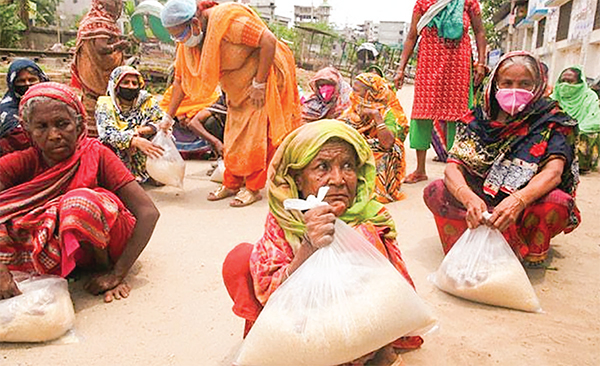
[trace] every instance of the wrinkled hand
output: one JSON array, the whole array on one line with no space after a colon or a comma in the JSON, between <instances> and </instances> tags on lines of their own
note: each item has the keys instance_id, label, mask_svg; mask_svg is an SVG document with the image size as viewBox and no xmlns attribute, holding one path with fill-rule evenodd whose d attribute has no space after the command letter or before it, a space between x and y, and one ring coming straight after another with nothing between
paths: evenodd
<instances>
[{"instance_id":1,"label":"wrinkled hand","mask_svg":"<svg viewBox=\"0 0 600 366\"><path fill-rule=\"evenodd\" d=\"M21 294L21 292L18 288L13 278L11 273L7 270L0 270L0 300L10 298Z\"/></svg>"},{"instance_id":2,"label":"wrinkled hand","mask_svg":"<svg viewBox=\"0 0 600 366\"><path fill-rule=\"evenodd\" d=\"M511 195L501 201L493 210L492 215L488 221L489 225L501 231L505 231L511 224L515 223L520 215L524 208L518 199Z\"/></svg>"},{"instance_id":3,"label":"wrinkled hand","mask_svg":"<svg viewBox=\"0 0 600 366\"><path fill-rule=\"evenodd\" d=\"M475 194L472 191L469 197L462 203L467 209L466 221L469 229L474 229L483 224L487 223L482 214L487 211L487 206L485 202Z\"/></svg>"},{"instance_id":4,"label":"wrinkled hand","mask_svg":"<svg viewBox=\"0 0 600 366\"><path fill-rule=\"evenodd\" d=\"M160 123L159 124L159 128L164 131L167 132L171 129L174 123L174 121L172 117L166 113L165 113Z\"/></svg>"},{"instance_id":5,"label":"wrinkled hand","mask_svg":"<svg viewBox=\"0 0 600 366\"><path fill-rule=\"evenodd\" d=\"M321 248L333 243L334 225L336 217L334 213L334 207L326 205L307 210L304 215L306 226L306 234L311 245L316 248Z\"/></svg>"},{"instance_id":6,"label":"wrinkled hand","mask_svg":"<svg viewBox=\"0 0 600 366\"><path fill-rule=\"evenodd\" d=\"M251 86L249 92L249 97L251 101L255 108L261 108L264 104L265 100L266 88L258 88Z\"/></svg>"},{"instance_id":7,"label":"wrinkled hand","mask_svg":"<svg viewBox=\"0 0 600 366\"><path fill-rule=\"evenodd\" d=\"M101 294L118 286L122 282L123 278L111 272L106 272L108 273L103 273L94 275L84 287L85 290L95 295Z\"/></svg>"},{"instance_id":8,"label":"wrinkled hand","mask_svg":"<svg viewBox=\"0 0 600 366\"><path fill-rule=\"evenodd\" d=\"M164 154L164 149L159 146L154 144L148 140L144 138L140 137L134 137L132 141L133 146L141 151L147 156L153 158L159 158Z\"/></svg>"},{"instance_id":9,"label":"wrinkled hand","mask_svg":"<svg viewBox=\"0 0 600 366\"><path fill-rule=\"evenodd\" d=\"M479 86L482 82L485 76L486 72L486 68L482 65L476 65L474 69L474 77L473 81L475 87Z\"/></svg>"},{"instance_id":10,"label":"wrinkled hand","mask_svg":"<svg viewBox=\"0 0 600 366\"><path fill-rule=\"evenodd\" d=\"M405 75L404 70L398 70L396 73L395 77L394 75L394 85L395 85L397 89L401 89L403 85L404 81L404 77Z\"/></svg>"},{"instance_id":11,"label":"wrinkled hand","mask_svg":"<svg viewBox=\"0 0 600 366\"><path fill-rule=\"evenodd\" d=\"M217 139L213 144L213 147L218 156L223 156L224 151L224 147L222 142Z\"/></svg>"},{"instance_id":12,"label":"wrinkled hand","mask_svg":"<svg viewBox=\"0 0 600 366\"><path fill-rule=\"evenodd\" d=\"M374 120L378 123L380 123L382 120L381 115L377 109L367 107L367 108L362 109L362 115L363 117L367 117Z\"/></svg>"}]
</instances>

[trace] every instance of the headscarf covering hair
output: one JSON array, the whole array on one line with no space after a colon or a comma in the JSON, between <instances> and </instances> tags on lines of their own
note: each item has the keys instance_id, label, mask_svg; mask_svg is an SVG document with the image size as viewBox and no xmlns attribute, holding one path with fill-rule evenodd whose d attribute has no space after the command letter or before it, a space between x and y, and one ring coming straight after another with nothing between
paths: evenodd
<instances>
[{"instance_id":1,"label":"headscarf covering hair","mask_svg":"<svg viewBox=\"0 0 600 366\"><path fill-rule=\"evenodd\" d=\"M383 205L372 198L374 189L376 172L373 154L367 142L356 130L342 122L335 120L323 120L303 125L292 132L286 137L276 152L269 167L267 185L270 210L277 220L294 252L298 249L306 228L302 213L296 210L284 210L283 200L290 198L299 198L299 192L294 178L291 174L293 170L299 171L308 165L315 157L328 140L335 137L340 138L352 145L356 152L358 159L357 173L358 183L355 200L345 213L341 215L340 219L349 224L354 225L369 221L378 226L388 226L390 230L387 235L394 239L396 234L395 226L391 217L387 211L380 213Z\"/></svg>"},{"instance_id":2,"label":"headscarf covering hair","mask_svg":"<svg viewBox=\"0 0 600 366\"><path fill-rule=\"evenodd\" d=\"M494 94L498 91L497 84L497 80L499 72L504 69L507 63L522 65L526 67L531 72L533 72L533 78L536 83L532 92L535 95L529 104L523 111L512 117L515 118L518 116L530 113L529 108L543 97L545 91L547 86L547 77L544 73L540 61L531 54L525 51L515 51L504 54L490 75L488 83L485 88L483 106L483 111L487 118L496 118L500 109L499 105Z\"/></svg>"},{"instance_id":3,"label":"headscarf covering hair","mask_svg":"<svg viewBox=\"0 0 600 366\"><path fill-rule=\"evenodd\" d=\"M120 14L118 15L112 14L106 10L100 0L93 0L89 11L80 22L77 35L76 50L84 43L82 41L99 38L109 38L121 36L121 31L116 22ZM114 0L119 2L122 0Z\"/></svg>"},{"instance_id":4,"label":"headscarf covering hair","mask_svg":"<svg viewBox=\"0 0 600 366\"><path fill-rule=\"evenodd\" d=\"M134 68L130 66L119 66L112 71L109 80L107 90L107 94L110 98L118 113L122 113L118 100L117 93L117 89L119 85L125 76L130 75L134 75L137 77L140 89L143 89L145 86L145 82L143 77L139 71ZM152 96L146 90L141 90L133 105L134 108L139 106L149 98Z\"/></svg>"},{"instance_id":5,"label":"headscarf covering hair","mask_svg":"<svg viewBox=\"0 0 600 366\"><path fill-rule=\"evenodd\" d=\"M405 118L403 110L398 100L389 83L383 78L378 75L371 73L362 73L356 77L356 81L364 84L367 88L366 96L362 97L353 92L350 97L352 104L351 108L345 111L342 118L350 123L354 127L362 130L370 128L370 125L365 125L366 122L374 123L374 121L364 121L362 117L362 110L366 108L373 108L379 110L383 118L390 109L396 118L396 119L401 120Z\"/></svg>"},{"instance_id":6,"label":"headscarf covering hair","mask_svg":"<svg viewBox=\"0 0 600 366\"><path fill-rule=\"evenodd\" d=\"M600 132L600 106L598 96L587 84L584 72L581 66L572 66L562 71L554 88L551 98L559 102L562 109L573 118L577 120L580 131L584 133L593 133ZM575 84L560 81L563 75L568 70L574 71L579 77L579 82Z\"/></svg>"},{"instance_id":7,"label":"headscarf covering hair","mask_svg":"<svg viewBox=\"0 0 600 366\"><path fill-rule=\"evenodd\" d=\"M14 60L10 65L8 70L6 79L7 83L7 91L0 102L0 137L11 131L19 125L18 115L19 105L22 95L19 95L15 90L15 81L18 75L21 71L26 70L32 74L37 75L41 82L44 82L49 80L47 76L39 66L31 60L22 58Z\"/></svg>"},{"instance_id":8,"label":"headscarf covering hair","mask_svg":"<svg viewBox=\"0 0 600 366\"><path fill-rule=\"evenodd\" d=\"M85 127L85 122L86 112L84 106L75 92L71 87L60 83L52 82L44 82L32 86L26 93L21 100L19 108L20 115L24 115L24 109L29 107L28 102L35 99L35 98L44 97L60 101L75 110L77 114L81 116L78 120L82 127L82 133L80 134L80 138L85 137L87 134Z\"/></svg>"},{"instance_id":9,"label":"headscarf covering hair","mask_svg":"<svg viewBox=\"0 0 600 366\"><path fill-rule=\"evenodd\" d=\"M197 9L196 1L192 0L169 0L165 5L161 12L161 20L162 24L165 28L169 28L177 26L185 23L192 19L196 13Z\"/></svg>"},{"instance_id":10,"label":"headscarf covering hair","mask_svg":"<svg viewBox=\"0 0 600 366\"><path fill-rule=\"evenodd\" d=\"M310 81L309 85L313 93L307 98L303 105L302 117L303 121L308 122L316 121L325 118L337 118L344 110L350 106L350 101L349 96L351 92L351 86L345 81L340 73L336 68L330 66L322 69L317 72ZM324 81L335 86L335 90L329 101L325 101L319 92L317 83Z\"/></svg>"}]
</instances>

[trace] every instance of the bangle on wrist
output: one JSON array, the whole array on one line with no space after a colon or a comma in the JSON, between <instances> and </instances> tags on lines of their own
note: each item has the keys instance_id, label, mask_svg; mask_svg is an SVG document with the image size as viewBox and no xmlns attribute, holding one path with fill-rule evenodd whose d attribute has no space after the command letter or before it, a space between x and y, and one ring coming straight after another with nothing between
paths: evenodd
<instances>
[{"instance_id":1,"label":"bangle on wrist","mask_svg":"<svg viewBox=\"0 0 600 366\"><path fill-rule=\"evenodd\" d=\"M385 123L379 123L379 125L378 123L376 127L378 130L382 130L387 129L387 125L386 127Z\"/></svg>"},{"instance_id":2,"label":"bangle on wrist","mask_svg":"<svg viewBox=\"0 0 600 366\"><path fill-rule=\"evenodd\" d=\"M257 82L255 78L253 78L252 83L252 87L256 89L266 89L267 82L266 81L262 83Z\"/></svg>"}]
</instances>

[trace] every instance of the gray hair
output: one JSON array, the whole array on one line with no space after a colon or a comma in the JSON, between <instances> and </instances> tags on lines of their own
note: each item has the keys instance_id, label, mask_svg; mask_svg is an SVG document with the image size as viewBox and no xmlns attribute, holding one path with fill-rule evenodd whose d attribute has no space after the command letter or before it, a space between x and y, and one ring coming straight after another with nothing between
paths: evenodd
<instances>
[{"instance_id":1,"label":"gray hair","mask_svg":"<svg viewBox=\"0 0 600 366\"><path fill-rule=\"evenodd\" d=\"M534 58L530 56L522 55L517 55L504 60L498 69L498 74L502 73L510 67L514 65L524 66L538 84L542 78L541 76L542 70L540 70L538 64Z\"/></svg>"},{"instance_id":2,"label":"gray hair","mask_svg":"<svg viewBox=\"0 0 600 366\"><path fill-rule=\"evenodd\" d=\"M21 108L20 114L24 127L28 126L34 108L39 104L49 103L54 102L62 102L56 99L45 96L38 96L29 99L25 103ZM79 125L83 119L81 115L77 113L77 111L66 103L62 103L67 109L71 117L78 121Z\"/></svg>"}]
</instances>

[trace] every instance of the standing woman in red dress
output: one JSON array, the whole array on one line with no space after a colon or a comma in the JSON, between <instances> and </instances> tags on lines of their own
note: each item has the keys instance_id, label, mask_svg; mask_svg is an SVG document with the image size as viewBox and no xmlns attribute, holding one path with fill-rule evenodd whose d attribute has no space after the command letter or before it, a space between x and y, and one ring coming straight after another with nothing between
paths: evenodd
<instances>
[{"instance_id":1,"label":"standing woman in red dress","mask_svg":"<svg viewBox=\"0 0 600 366\"><path fill-rule=\"evenodd\" d=\"M479 85L485 75L486 45L485 32L482 21L479 0L416 0L409 33L405 42L398 70L394 80L397 87L402 87L406 66L420 37L419 43L413 105L410 127L410 147L416 150L417 158L417 169L405 178L404 182L409 184L427 180L425 163L427 150L432 142L432 133L439 144L435 144L440 160L445 161L446 151L452 146L455 128L454 123L468 112L473 94L473 85ZM471 41L467 31L472 26L477 46L478 57L476 63L472 63Z\"/></svg>"}]
</instances>

